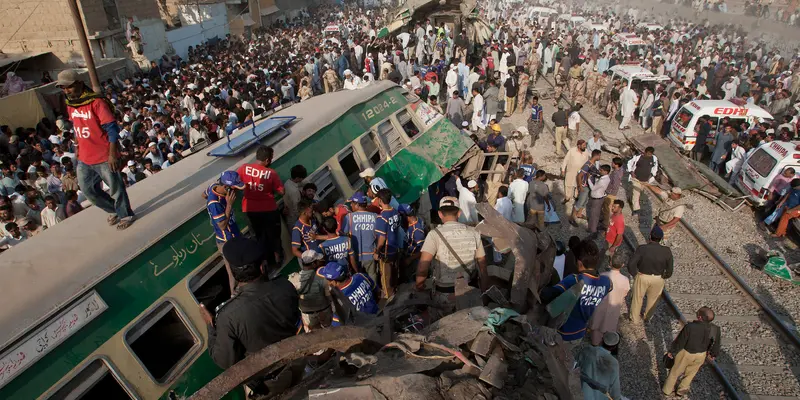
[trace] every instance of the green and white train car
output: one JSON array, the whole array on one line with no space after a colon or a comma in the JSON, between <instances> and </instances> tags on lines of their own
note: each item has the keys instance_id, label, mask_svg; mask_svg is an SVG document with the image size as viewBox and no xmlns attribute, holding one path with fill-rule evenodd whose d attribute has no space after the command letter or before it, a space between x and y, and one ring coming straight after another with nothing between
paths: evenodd
<instances>
[{"instance_id":1,"label":"green and white train car","mask_svg":"<svg viewBox=\"0 0 800 400\"><path fill-rule=\"evenodd\" d=\"M200 300L212 308L229 296L224 269L201 194L222 172L255 160L255 147L240 147L237 156L218 157L211 154L232 147L224 140L209 147L209 154L196 154L130 188L128 193L139 220L124 232L108 226L103 211L92 207L0 255L1 291L6 302L0 311L0 399L140 399L179 398L192 394L221 372L207 354L207 331L198 309ZM380 81L359 91L343 91L313 98L279 112L231 135L234 149L248 134L264 136L256 142L273 146L276 156L273 166L285 181L292 166L300 163L312 172L306 181L316 182L320 199L339 202L364 185L358 172L372 166L396 193L402 203L416 200L472 147L474 143L446 119L400 87ZM283 119L291 122L265 136L262 128ZM283 267L284 275L298 268L295 259ZM246 218L238 211L238 221L245 226ZM288 234L284 228L284 245L288 247ZM242 392L227 395L242 398Z\"/></svg>"}]
</instances>

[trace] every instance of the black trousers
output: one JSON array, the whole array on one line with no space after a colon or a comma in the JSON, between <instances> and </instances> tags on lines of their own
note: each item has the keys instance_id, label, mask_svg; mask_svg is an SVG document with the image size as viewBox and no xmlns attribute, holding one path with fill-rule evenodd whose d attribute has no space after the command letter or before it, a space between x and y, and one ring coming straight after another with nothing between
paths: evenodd
<instances>
[{"instance_id":1,"label":"black trousers","mask_svg":"<svg viewBox=\"0 0 800 400\"><path fill-rule=\"evenodd\" d=\"M257 241L263 245L266 250L268 263L272 264L276 263L275 257L275 253L282 254L281 225L281 213L276 209L275 211L251 212L246 213L249 220Z\"/></svg>"}]
</instances>

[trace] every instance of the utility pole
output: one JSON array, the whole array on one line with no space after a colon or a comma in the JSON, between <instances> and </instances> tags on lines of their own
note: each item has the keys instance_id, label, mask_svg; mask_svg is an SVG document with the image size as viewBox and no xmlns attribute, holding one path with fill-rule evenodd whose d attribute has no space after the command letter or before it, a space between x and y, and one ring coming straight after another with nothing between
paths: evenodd
<instances>
[{"instance_id":1,"label":"utility pole","mask_svg":"<svg viewBox=\"0 0 800 400\"><path fill-rule=\"evenodd\" d=\"M81 46L81 48L88 72L93 90L95 93L101 93L102 89L98 78L91 50L77 3L77 0L67 0L69 5L75 26Z\"/></svg>"}]
</instances>

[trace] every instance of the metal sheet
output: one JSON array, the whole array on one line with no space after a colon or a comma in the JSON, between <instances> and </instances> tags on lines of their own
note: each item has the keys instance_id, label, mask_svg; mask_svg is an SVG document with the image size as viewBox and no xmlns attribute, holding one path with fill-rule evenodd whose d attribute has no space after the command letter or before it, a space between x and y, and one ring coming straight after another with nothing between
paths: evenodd
<instances>
[{"instance_id":1,"label":"metal sheet","mask_svg":"<svg viewBox=\"0 0 800 400\"><path fill-rule=\"evenodd\" d=\"M258 122L254 125L240 129L238 133L227 137L227 142L224 146L219 146L211 150L207 155L218 157L229 157L238 155L242 153L260 142L264 138L283 128L297 118L293 116L287 116L283 117L272 117L266 120Z\"/></svg>"}]
</instances>

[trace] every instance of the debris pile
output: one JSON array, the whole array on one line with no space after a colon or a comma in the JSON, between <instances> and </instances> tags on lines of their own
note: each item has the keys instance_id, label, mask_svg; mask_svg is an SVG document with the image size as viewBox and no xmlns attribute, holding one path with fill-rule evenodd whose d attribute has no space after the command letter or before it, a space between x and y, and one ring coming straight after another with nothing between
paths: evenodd
<instances>
[{"instance_id":1,"label":"debris pile","mask_svg":"<svg viewBox=\"0 0 800 400\"><path fill-rule=\"evenodd\" d=\"M570 374L567 365L572 359L555 330L529 323L527 316L503 308L491 309L480 306L459 311L437 321L419 333L399 333L379 350L371 355L356 352L341 354L338 364L332 366L324 382L308 390L307 397L318 400L361 399L561 399L580 398L579 376ZM571 392L570 380L575 391Z\"/></svg>"}]
</instances>

